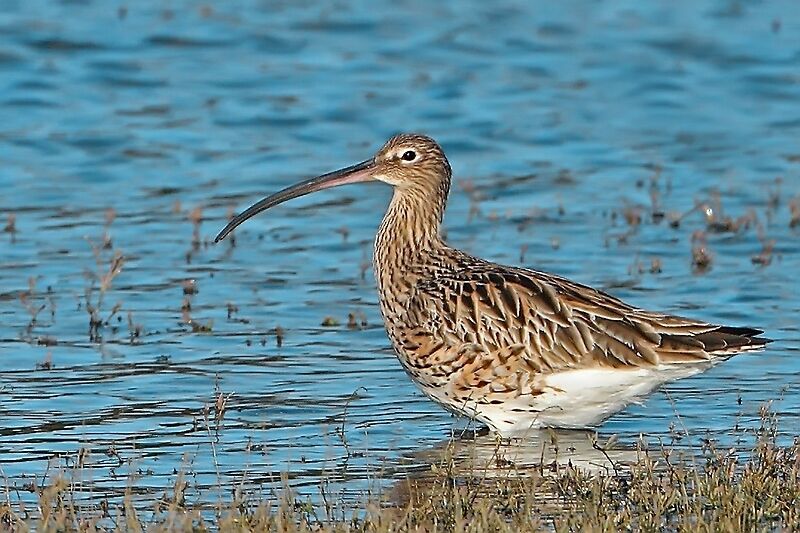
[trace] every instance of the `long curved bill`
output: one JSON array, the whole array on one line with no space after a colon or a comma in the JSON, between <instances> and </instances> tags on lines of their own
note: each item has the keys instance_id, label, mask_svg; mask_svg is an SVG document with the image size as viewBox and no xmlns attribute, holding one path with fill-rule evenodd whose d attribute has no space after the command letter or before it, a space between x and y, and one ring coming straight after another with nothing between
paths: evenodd
<instances>
[{"instance_id":1,"label":"long curved bill","mask_svg":"<svg viewBox=\"0 0 800 533\"><path fill-rule=\"evenodd\" d=\"M372 180L375 167L375 159L370 159L363 162L298 183L263 199L250 207L232 219L219 233L215 238L215 242L221 241L243 222L261 212L288 200L309 194L313 192L346 184L363 182Z\"/></svg>"}]
</instances>

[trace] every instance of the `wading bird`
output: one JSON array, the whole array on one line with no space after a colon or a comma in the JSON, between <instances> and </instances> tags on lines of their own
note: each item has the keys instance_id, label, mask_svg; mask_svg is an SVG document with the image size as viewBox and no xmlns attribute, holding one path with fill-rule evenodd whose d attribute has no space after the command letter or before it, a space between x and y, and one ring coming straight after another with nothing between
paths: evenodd
<instances>
[{"instance_id":1,"label":"wading bird","mask_svg":"<svg viewBox=\"0 0 800 533\"><path fill-rule=\"evenodd\" d=\"M248 218L290 199L340 185L377 180L393 186L393 195L374 242L374 268L385 326L401 365L426 396L452 412L480 421L503 436L519 435L530 429L543 426L575 428L593 426L668 381L695 374L738 352L763 347L769 340L758 336L763 331L745 327L727 327L636 308L598 290L549 273L492 263L446 245L439 233L451 181L451 168L440 146L431 137L415 134L400 134L387 141L373 157L355 165L304 181L265 198L232 219L216 238L217 243Z\"/></svg>"}]
</instances>

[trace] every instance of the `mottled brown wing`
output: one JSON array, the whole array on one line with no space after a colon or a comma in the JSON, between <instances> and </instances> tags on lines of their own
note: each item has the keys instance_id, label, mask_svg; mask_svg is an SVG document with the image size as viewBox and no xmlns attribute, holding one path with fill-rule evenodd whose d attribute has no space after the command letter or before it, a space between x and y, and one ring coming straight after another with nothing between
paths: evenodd
<instances>
[{"instance_id":1,"label":"mottled brown wing","mask_svg":"<svg viewBox=\"0 0 800 533\"><path fill-rule=\"evenodd\" d=\"M765 344L768 340L754 337L762 332L755 329L722 327L679 317L637 309L607 294L562 278L530 270L473 264L469 268L420 283L410 304L409 317L416 317L416 325L410 328L429 338L430 342L453 351L461 351L470 346L478 347L484 353L497 353L524 348L527 366L539 374L586 367L641 367L669 363L700 361Z\"/></svg>"}]
</instances>

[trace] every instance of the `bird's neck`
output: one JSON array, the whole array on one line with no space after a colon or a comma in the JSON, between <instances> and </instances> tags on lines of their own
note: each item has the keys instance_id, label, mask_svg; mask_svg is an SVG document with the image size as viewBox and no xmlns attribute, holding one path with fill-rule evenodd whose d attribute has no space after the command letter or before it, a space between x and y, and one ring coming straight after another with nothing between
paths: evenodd
<instances>
[{"instance_id":1,"label":"bird's neck","mask_svg":"<svg viewBox=\"0 0 800 533\"><path fill-rule=\"evenodd\" d=\"M426 274L438 254L445 246L440 234L440 229L447 193L447 188L440 190L396 190L378 231L375 242L374 261L375 275L381 297L381 303L384 307L388 300L401 303L409 296L409 292L421 276Z\"/></svg>"}]
</instances>

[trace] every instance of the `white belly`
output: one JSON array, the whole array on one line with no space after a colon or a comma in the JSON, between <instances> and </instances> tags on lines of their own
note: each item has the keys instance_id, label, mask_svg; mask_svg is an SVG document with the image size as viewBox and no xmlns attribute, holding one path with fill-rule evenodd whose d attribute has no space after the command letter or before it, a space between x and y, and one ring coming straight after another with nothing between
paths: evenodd
<instances>
[{"instance_id":1,"label":"white belly","mask_svg":"<svg viewBox=\"0 0 800 533\"><path fill-rule=\"evenodd\" d=\"M504 437L522 436L532 429L544 427L571 428L585 428L594 426L633 402L640 400L666 382L690 376L706 370L712 363L708 361L698 364L685 364L663 365L649 369L584 369L559 372L545 377L545 392L537 395L522 395L497 404L469 401L457 406L439 395L439 391L423 390L430 397L447 408L485 423Z\"/></svg>"}]
</instances>

